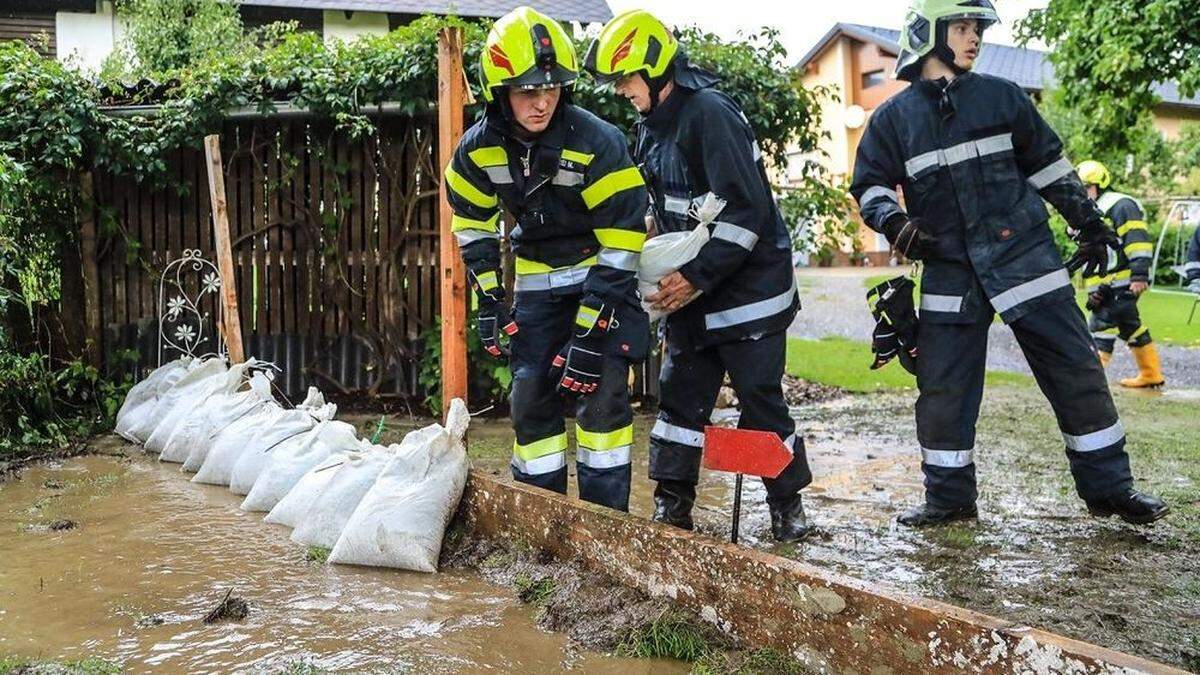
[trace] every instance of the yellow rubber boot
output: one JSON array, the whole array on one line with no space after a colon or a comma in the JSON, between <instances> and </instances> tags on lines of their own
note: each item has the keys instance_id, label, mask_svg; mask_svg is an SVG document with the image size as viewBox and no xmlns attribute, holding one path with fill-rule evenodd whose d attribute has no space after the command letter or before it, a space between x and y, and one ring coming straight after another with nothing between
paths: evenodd
<instances>
[{"instance_id":1,"label":"yellow rubber boot","mask_svg":"<svg viewBox=\"0 0 1200 675\"><path fill-rule=\"evenodd\" d=\"M1112 352L1102 350L1098 350L1099 358L1103 368L1107 368L1113 356Z\"/></svg>"},{"instance_id":2,"label":"yellow rubber boot","mask_svg":"<svg viewBox=\"0 0 1200 675\"><path fill-rule=\"evenodd\" d=\"M1152 342L1142 347L1130 347L1139 368L1139 375L1134 378L1123 379L1119 382L1123 387L1134 388L1144 388L1161 386L1165 382L1161 367L1161 362L1155 346Z\"/></svg>"}]
</instances>

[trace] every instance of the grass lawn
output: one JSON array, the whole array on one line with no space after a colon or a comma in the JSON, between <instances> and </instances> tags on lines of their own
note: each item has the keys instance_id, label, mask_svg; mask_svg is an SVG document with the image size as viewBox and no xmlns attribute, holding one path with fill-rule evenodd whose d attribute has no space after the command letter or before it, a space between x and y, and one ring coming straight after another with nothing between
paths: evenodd
<instances>
[{"instance_id":1,"label":"grass lawn","mask_svg":"<svg viewBox=\"0 0 1200 675\"><path fill-rule=\"evenodd\" d=\"M915 378L900 366L898 360L878 370L870 370L869 366L873 360L869 343L838 337L827 337L820 340L788 338L786 368L788 373L809 381L840 387L849 391L862 393L915 388ZM1027 384L1033 381L1027 376L1019 374L990 371L986 374L988 384Z\"/></svg>"},{"instance_id":2,"label":"grass lawn","mask_svg":"<svg viewBox=\"0 0 1200 675\"><path fill-rule=\"evenodd\" d=\"M1196 296L1175 291L1152 290L1139 300L1138 304L1143 322L1150 327L1152 336L1163 343L1193 348L1200 347L1200 308L1197 308L1196 316L1191 325L1186 322ZM871 276L864 281L865 288L870 288L897 275L893 273ZM1077 291L1076 298L1079 305L1082 309L1087 295L1082 291Z\"/></svg>"}]
</instances>

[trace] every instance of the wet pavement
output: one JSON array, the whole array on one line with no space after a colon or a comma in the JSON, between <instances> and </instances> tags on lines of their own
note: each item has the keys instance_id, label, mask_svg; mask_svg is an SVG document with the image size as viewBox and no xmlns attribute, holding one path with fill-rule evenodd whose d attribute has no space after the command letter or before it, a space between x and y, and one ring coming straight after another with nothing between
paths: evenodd
<instances>
[{"instance_id":1,"label":"wet pavement","mask_svg":"<svg viewBox=\"0 0 1200 675\"><path fill-rule=\"evenodd\" d=\"M175 465L164 465L145 457L92 456L29 468L19 479L0 484L0 644L0 656L69 660L96 657L122 662L128 672L275 672L301 662L336 671L448 673L580 671L607 673L687 672L682 663L608 657L571 646L565 636L537 628L534 608L519 602L513 589L491 584L474 572L454 571L434 575L308 563L303 549L289 540L289 530L237 509L241 499L223 488L189 483ZM243 621L204 625L200 619L231 589L250 604L249 616ZM76 522L76 528L54 532L47 525L63 518Z\"/></svg>"},{"instance_id":2,"label":"wet pavement","mask_svg":"<svg viewBox=\"0 0 1200 675\"><path fill-rule=\"evenodd\" d=\"M816 339L828 336L839 336L861 341L869 341L874 323L866 304L866 279L883 274L908 275L909 267L890 268L801 268L797 272L802 304L802 309L788 332L792 336ZM1164 344L1160 342L1158 346L1169 387L1200 389L1200 350ZM997 321L989 330L988 368L994 370L1032 374L1011 330ZM1115 385L1120 379L1136 376L1137 370L1127 346L1117 345L1113 360L1108 370L1109 381ZM1200 323L1196 329L1200 334Z\"/></svg>"}]
</instances>

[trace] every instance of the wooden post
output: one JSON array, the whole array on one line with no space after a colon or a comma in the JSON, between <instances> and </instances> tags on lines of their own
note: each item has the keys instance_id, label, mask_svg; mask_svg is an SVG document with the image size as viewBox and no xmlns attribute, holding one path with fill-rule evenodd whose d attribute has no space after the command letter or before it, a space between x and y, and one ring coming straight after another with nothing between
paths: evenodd
<instances>
[{"instance_id":1,"label":"wooden post","mask_svg":"<svg viewBox=\"0 0 1200 675\"><path fill-rule=\"evenodd\" d=\"M85 357L88 364L98 369L101 365L102 327L100 313L100 296L97 254L97 233L94 215L94 179L91 172L83 172L80 177L80 199L79 208L81 227L80 252L84 285Z\"/></svg>"},{"instance_id":2,"label":"wooden post","mask_svg":"<svg viewBox=\"0 0 1200 675\"><path fill-rule=\"evenodd\" d=\"M440 188L439 219L441 284L443 411L448 411L453 398L467 398L466 299L467 288L465 272L451 228L452 213L447 197L447 183L442 179ZM439 160L443 166L448 163L456 148L463 132L465 85L462 70L462 31L458 28L444 28L439 32L438 47L438 97Z\"/></svg>"},{"instance_id":3,"label":"wooden post","mask_svg":"<svg viewBox=\"0 0 1200 675\"><path fill-rule=\"evenodd\" d=\"M245 358L238 305L235 272L233 259L219 135L205 136L204 142L214 233L214 240L221 283L221 298L223 309L222 330L231 362L240 364Z\"/></svg>"}]
</instances>

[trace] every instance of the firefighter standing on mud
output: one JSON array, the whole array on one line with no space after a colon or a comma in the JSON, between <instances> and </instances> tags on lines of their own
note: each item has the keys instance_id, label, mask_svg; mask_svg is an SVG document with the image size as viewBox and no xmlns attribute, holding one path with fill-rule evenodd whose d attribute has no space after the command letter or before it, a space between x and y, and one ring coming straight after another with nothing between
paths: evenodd
<instances>
[{"instance_id":1,"label":"firefighter standing on mud","mask_svg":"<svg viewBox=\"0 0 1200 675\"><path fill-rule=\"evenodd\" d=\"M648 319L637 299L635 273L646 234L644 218L647 198L644 181L629 156L624 135L616 128L570 102L570 88L579 72L572 40L559 23L527 7L519 7L497 21L487 37L480 64L485 113L464 135L445 171L455 234L479 304L478 331L487 352L502 359L511 347L512 386L511 405L515 437L511 470L517 480L565 494L567 486L566 435L561 394L578 397L576 430L579 489L581 499L627 511L633 430L627 376L631 362L644 358L649 341ZM515 302L510 316L500 266L500 205L516 222L509 235L516 258Z\"/></svg>"},{"instance_id":2,"label":"firefighter standing on mud","mask_svg":"<svg viewBox=\"0 0 1200 675\"><path fill-rule=\"evenodd\" d=\"M788 234L773 198L757 142L744 114L729 97L713 88L718 78L690 64L675 37L653 16L641 10L622 13L606 25L589 50L584 66L601 81L615 82L617 93L628 98L643 116L636 129L636 159L648 182L657 233L689 231L698 225L697 210L710 192L724 203L698 256L660 282L660 291L647 300L666 311L666 347L660 382L660 410L650 438L649 474L656 482L654 519L689 530L693 526L691 511L695 499L706 423L727 372L742 404L739 428L776 432L794 457L777 479L765 479L774 538L781 541L797 540L809 532L799 490L811 482L803 438L797 434L782 392L786 331L799 308ZM696 290L703 293L688 305Z\"/></svg>"},{"instance_id":3,"label":"firefighter standing on mud","mask_svg":"<svg viewBox=\"0 0 1200 675\"><path fill-rule=\"evenodd\" d=\"M1128 345L1139 368L1139 376L1120 380L1120 385L1131 388L1160 387L1164 382L1160 359L1147 326L1142 323L1137 305L1138 299L1149 287L1149 273L1153 256L1153 247L1141 205L1131 197L1111 189L1112 175L1101 162L1089 160L1080 164L1077 171L1091 199L1095 200L1099 209L1111 222L1121 240L1121 248L1114 252L1115 263L1106 274L1084 277L1084 285L1088 296L1087 307L1092 313L1089 323L1103 366L1107 367L1113 355L1117 336Z\"/></svg>"},{"instance_id":4,"label":"firefighter standing on mud","mask_svg":"<svg viewBox=\"0 0 1200 675\"><path fill-rule=\"evenodd\" d=\"M996 312L1013 331L1040 386L1055 411L1079 497L1095 517L1117 515L1131 523L1151 523L1169 511L1160 499L1134 490L1124 432L1070 280L1054 244L1043 199L1065 216L1078 249L1067 267L1103 275L1117 238L1085 191L1072 165L1062 155L1062 143L1041 117L1027 94L1013 82L971 72L986 28L999 19L989 0L914 0L902 29L896 76L914 83L876 109L860 144L851 188L864 220L910 259L924 261L916 362L919 395L915 412L926 489L925 502L898 517L901 524L916 527L976 517L975 428L983 392L988 332ZM907 211L901 208L896 188L902 185Z\"/></svg>"}]
</instances>

